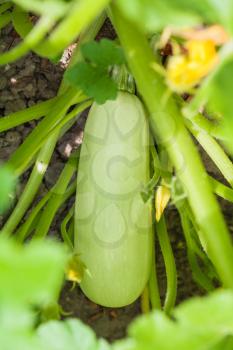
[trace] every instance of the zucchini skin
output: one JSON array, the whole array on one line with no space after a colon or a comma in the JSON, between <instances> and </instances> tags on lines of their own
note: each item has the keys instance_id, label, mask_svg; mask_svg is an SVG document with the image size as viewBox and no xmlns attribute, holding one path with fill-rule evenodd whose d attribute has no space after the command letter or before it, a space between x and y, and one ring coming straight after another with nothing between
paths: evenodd
<instances>
[{"instance_id":1,"label":"zucchini skin","mask_svg":"<svg viewBox=\"0 0 233 350\"><path fill-rule=\"evenodd\" d=\"M93 104L89 113L85 129L78 170L76 202L75 207L75 250L87 268L80 285L83 292L92 301L103 306L112 307L121 307L132 303L140 296L149 278L152 255L152 204L150 200L145 204L142 199L140 193L143 184L147 183L150 178L149 153L149 133L147 119L141 101L134 95L124 92L118 92L117 100L108 101L102 105Z\"/></svg>"}]
</instances>

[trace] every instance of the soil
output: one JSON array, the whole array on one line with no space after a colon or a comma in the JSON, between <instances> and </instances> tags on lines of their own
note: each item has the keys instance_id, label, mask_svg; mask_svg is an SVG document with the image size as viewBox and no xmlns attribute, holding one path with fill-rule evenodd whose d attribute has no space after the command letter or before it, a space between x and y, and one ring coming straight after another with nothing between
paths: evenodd
<instances>
[{"instance_id":1,"label":"soil","mask_svg":"<svg viewBox=\"0 0 233 350\"><path fill-rule=\"evenodd\" d=\"M0 115L3 116L15 111L31 106L36 103L50 98L56 95L63 72L64 62L55 65L46 59L43 59L32 53L31 53L14 63L0 68ZM78 317L91 326L99 336L112 340L120 338L125 334L127 326L140 312L140 305L139 300L125 308L113 309L101 307L91 302L84 296L79 288L72 288L72 284L67 282L62 290L60 301L63 310L73 316ZM178 215L174 207L170 205L167 215L168 229L176 261L178 273L178 289L177 304L189 297L204 293L193 281L191 272L188 264L185 244L181 229ZM54 184L67 159L65 150L68 143L75 149L81 144L82 134L85 122L85 114L62 138L58 143L39 193L42 194ZM0 134L0 159L5 162L35 126L37 122L33 121ZM18 43L19 39L10 25L1 31L0 51L4 51ZM162 256L157 244L156 252L157 270L160 290L163 300L166 288L166 278ZM60 210L51 228L50 234L60 235L60 221L75 198L71 198ZM221 200L222 207L229 226L233 233L233 226L232 205ZM202 156L209 172L216 177L221 177L217 170L202 150ZM106 23L99 37L114 37L114 33L110 25ZM28 170L21 178L18 195L22 190L29 174Z\"/></svg>"}]
</instances>

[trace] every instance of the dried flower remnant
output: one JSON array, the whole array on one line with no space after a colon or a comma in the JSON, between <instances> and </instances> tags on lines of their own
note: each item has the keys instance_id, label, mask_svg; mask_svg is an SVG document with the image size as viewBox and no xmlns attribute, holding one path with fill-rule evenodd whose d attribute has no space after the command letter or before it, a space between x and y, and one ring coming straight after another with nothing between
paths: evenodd
<instances>
[{"instance_id":1,"label":"dried flower remnant","mask_svg":"<svg viewBox=\"0 0 233 350\"><path fill-rule=\"evenodd\" d=\"M159 222L164 211L167 206L170 199L171 195L170 189L164 184L161 184L157 189L155 199L155 205L156 211L155 215L156 217L156 221Z\"/></svg>"}]
</instances>

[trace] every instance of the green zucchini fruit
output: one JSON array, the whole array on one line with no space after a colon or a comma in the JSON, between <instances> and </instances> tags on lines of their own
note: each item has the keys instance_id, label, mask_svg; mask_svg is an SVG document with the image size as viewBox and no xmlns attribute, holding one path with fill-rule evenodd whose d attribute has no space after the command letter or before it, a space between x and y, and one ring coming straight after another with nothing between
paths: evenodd
<instances>
[{"instance_id":1,"label":"green zucchini fruit","mask_svg":"<svg viewBox=\"0 0 233 350\"><path fill-rule=\"evenodd\" d=\"M136 96L126 92L118 92L117 100L108 101L102 105L93 104L89 113L85 129L78 170L76 203L75 208L75 251L87 268L80 285L85 295L91 300L98 304L109 307L121 307L129 304L136 300L142 292L148 280L151 266L152 248L152 206L151 201L144 203L140 194L143 185L149 181L150 177L149 154L149 136L148 123L142 103Z\"/></svg>"}]
</instances>

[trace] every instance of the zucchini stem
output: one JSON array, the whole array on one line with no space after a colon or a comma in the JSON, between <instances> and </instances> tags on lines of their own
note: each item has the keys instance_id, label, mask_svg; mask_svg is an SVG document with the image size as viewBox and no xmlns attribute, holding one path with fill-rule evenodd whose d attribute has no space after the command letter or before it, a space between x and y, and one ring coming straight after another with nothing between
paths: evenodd
<instances>
[{"instance_id":1,"label":"zucchini stem","mask_svg":"<svg viewBox=\"0 0 233 350\"><path fill-rule=\"evenodd\" d=\"M141 296L141 309L144 314L148 313L150 311L150 307L149 294L148 286L147 285L144 289L144 290Z\"/></svg>"},{"instance_id":2,"label":"zucchini stem","mask_svg":"<svg viewBox=\"0 0 233 350\"><path fill-rule=\"evenodd\" d=\"M153 310L154 309L161 309L161 303L158 285L157 274L156 268L155 245L155 239L153 234L152 259L152 263L150 276L148 286L149 286L149 290L150 302Z\"/></svg>"},{"instance_id":3,"label":"zucchini stem","mask_svg":"<svg viewBox=\"0 0 233 350\"><path fill-rule=\"evenodd\" d=\"M165 265L167 280L167 288L165 300L164 305L164 311L169 314L173 308L175 304L177 291L177 277L176 266L174 257L171 245L168 234L164 215L162 215L160 219L156 224L156 229L159 242L163 257Z\"/></svg>"}]
</instances>

